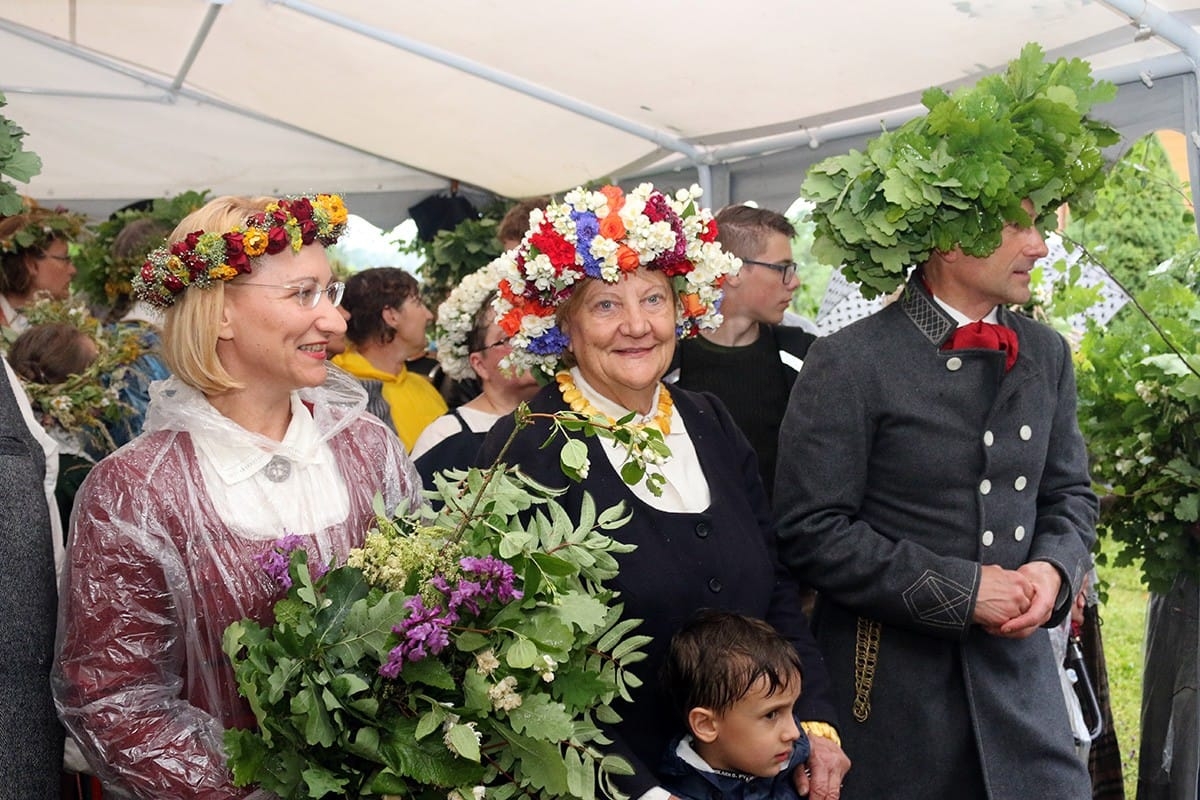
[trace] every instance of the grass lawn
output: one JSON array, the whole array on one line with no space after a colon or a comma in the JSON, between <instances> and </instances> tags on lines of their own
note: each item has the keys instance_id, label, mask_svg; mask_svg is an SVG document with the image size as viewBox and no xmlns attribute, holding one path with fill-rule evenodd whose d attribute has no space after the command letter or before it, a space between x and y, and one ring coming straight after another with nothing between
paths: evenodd
<instances>
[{"instance_id":1,"label":"grass lawn","mask_svg":"<svg viewBox=\"0 0 1200 800\"><path fill-rule=\"evenodd\" d=\"M1138 746L1140 741L1140 706L1143 665L1143 648L1148 592L1140 582L1138 565L1114 568L1111 563L1098 569L1100 579L1107 587L1107 600L1101 606L1102 636L1109 678L1114 725L1123 757L1123 771L1127 800L1133 800L1136 794ZM1117 545L1106 541L1102 548L1112 556Z\"/></svg>"}]
</instances>

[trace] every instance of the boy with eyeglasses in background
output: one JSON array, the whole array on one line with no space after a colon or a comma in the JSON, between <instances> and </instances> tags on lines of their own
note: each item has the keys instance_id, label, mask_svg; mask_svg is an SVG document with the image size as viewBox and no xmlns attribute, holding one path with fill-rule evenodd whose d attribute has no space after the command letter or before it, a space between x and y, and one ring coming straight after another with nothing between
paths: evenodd
<instances>
[{"instance_id":1,"label":"boy with eyeglasses in background","mask_svg":"<svg viewBox=\"0 0 1200 800\"><path fill-rule=\"evenodd\" d=\"M780 324L800 283L790 245L797 232L789 219L777 212L745 205L730 205L716 214L717 240L724 249L743 260L739 273L727 277L720 309L725 321L714 331L703 331L701 336L680 341L677 352L677 384L685 389L712 392L724 403L758 455L759 470L769 500L773 492L778 432L794 381L815 336L799 328Z\"/></svg>"}]
</instances>

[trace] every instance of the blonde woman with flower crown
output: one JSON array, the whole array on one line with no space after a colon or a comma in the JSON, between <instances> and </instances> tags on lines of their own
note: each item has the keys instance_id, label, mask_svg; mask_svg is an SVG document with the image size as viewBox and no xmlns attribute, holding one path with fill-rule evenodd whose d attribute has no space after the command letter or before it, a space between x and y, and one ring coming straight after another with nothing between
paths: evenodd
<instances>
[{"instance_id":1,"label":"blonde woman with flower crown","mask_svg":"<svg viewBox=\"0 0 1200 800\"><path fill-rule=\"evenodd\" d=\"M652 636L647 659L632 668L643 684L631 690L633 702L616 706L624 720L611 728L614 751L631 761L636 773L619 784L632 796L667 797L656 776L675 724L655 681L672 634L701 607L732 611L769 621L795 645L804 663L802 695L795 712L813 744L807 770L796 770L797 790L814 798L835 798L849 762L841 750L824 665L802 612L797 589L775 557L775 531L753 450L716 397L667 387L660 380L670 364L678 336L691 336L720 324L720 285L740 264L715 242L716 228L710 213L698 206L698 187L668 197L645 183L627 194L612 186L599 191L573 190L562 201L531 213L530 226L520 246L498 259L499 291L493 307L511 350L506 367L539 371L553 378L529 403L534 414L571 410L615 420L632 414L635 423L660 430L671 455L658 465L665 479L658 494L644 483L628 486L619 473L627 448L608 439L589 436L582 483L565 480L557 460L541 449L551 430L544 416L518 432L505 458L539 481L566 490L559 500L571 515L581 513L585 491L600 509L623 501L632 519L613 534L638 549L618 558L621 573L609 584L618 592L627 617L644 620L638 632ZM479 463L489 463L513 432L514 420L504 417L493 428L480 452Z\"/></svg>"},{"instance_id":2,"label":"blonde woman with flower crown","mask_svg":"<svg viewBox=\"0 0 1200 800\"><path fill-rule=\"evenodd\" d=\"M174 376L154 386L144 434L98 464L78 493L61 605L53 689L61 718L102 780L120 795L143 799L266 797L233 786L222 748L223 730L255 724L220 645L225 627L242 618L266 620L278 588L256 561L284 534L294 534L322 562L343 559L373 521L372 498L379 492L387 509L419 502L419 480L394 433L364 411L367 397L356 381L325 362L326 344L346 327L337 309L343 286L333 280L324 249L343 232L347 213L338 196L320 195L288 199L219 197L184 219L164 247L151 253L134 284L137 296L165 310L162 351Z\"/></svg>"},{"instance_id":3,"label":"blonde woman with flower crown","mask_svg":"<svg viewBox=\"0 0 1200 800\"><path fill-rule=\"evenodd\" d=\"M512 413L519 403L530 399L540 388L535 378L527 369L515 373L500 367L511 351L507 337L496 322L491 303L496 294L499 277L494 263L464 278L438 308L437 358L445 374L456 381L478 378L481 390L477 396L430 423L418 438L411 455L427 488L433 486L433 474L448 468L465 468L471 465L485 436L497 420Z\"/></svg>"}]
</instances>

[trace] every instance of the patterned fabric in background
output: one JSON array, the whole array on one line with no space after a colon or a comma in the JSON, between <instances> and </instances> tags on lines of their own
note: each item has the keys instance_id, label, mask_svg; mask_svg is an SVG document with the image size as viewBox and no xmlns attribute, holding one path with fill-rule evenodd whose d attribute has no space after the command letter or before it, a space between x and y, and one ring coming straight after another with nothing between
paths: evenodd
<instances>
[{"instance_id":1,"label":"patterned fabric in background","mask_svg":"<svg viewBox=\"0 0 1200 800\"><path fill-rule=\"evenodd\" d=\"M868 300L862 296L857 285L849 282L840 270L835 270L830 279L816 319L817 335L825 336L877 311L887 303L886 296ZM1086 262L1081 265L1079 285L1085 287L1100 285L1101 301L1081 314L1069 319L1072 328L1083 329L1086 318L1091 318L1101 325L1106 325L1128 301L1128 297L1100 266ZM1068 253L1060 235L1051 232L1045 239L1049 253L1036 264L1043 269L1043 282L1051 286L1059 284L1066 280L1068 269L1082 258L1081 250ZM1056 265L1063 261L1063 269Z\"/></svg>"}]
</instances>

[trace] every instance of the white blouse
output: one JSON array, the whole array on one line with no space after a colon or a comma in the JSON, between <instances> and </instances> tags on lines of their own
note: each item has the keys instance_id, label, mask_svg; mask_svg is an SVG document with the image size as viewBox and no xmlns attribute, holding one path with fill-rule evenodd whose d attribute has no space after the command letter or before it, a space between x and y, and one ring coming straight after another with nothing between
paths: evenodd
<instances>
[{"instance_id":1,"label":"white blouse","mask_svg":"<svg viewBox=\"0 0 1200 800\"><path fill-rule=\"evenodd\" d=\"M643 482L629 488L637 497L651 507L667 512L700 512L708 508L711 503L710 489L689 434L678 410L672 407L670 422L670 434L664 438L672 456L659 466L666 480L660 496L654 496ZM583 377L576 366L570 370L576 386L598 411L615 419L619 419L632 411L600 395ZM618 472L625 460L626 451L624 445L609 439L601 439L601 444L613 469ZM657 414L659 396L665 387L660 383L656 389L651 405L651 414L635 416L634 423L651 422Z\"/></svg>"},{"instance_id":2,"label":"white blouse","mask_svg":"<svg viewBox=\"0 0 1200 800\"><path fill-rule=\"evenodd\" d=\"M348 490L329 445L321 440L317 424L297 393L293 392L291 400L292 419L276 456L264 451L251 441L216 435L200 426L191 433L208 494L220 518L246 538L264 540L275 539L290 533L309 534L345 520L350 510Z\"/></svg>"}]
</instances>

